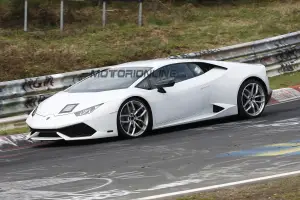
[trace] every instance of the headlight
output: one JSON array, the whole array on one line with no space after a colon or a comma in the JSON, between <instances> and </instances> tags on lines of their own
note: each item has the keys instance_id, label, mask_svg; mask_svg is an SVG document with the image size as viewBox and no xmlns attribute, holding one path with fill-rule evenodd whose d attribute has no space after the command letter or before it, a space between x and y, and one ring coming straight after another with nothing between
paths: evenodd
<instances>
[{"instance_id":1,"label":"headlight","mask_svg":"<svg viewBox=\"0 0 300 200\"><path fill-rule=\"evenodd\" d=\"M59 114L64 113L68 113L73 111L74 109L78 104L69 104L65 106L59 113Z\"/></svg>"},{"instance_id":2,"label":"headlight","mask_svg":"<svg viewBox=\"0 0 300 200\"><path fill-rule=\"evenodd\" d=\"M74 113L76 116L80 116L92 113L92 112L102 105L104 105L102 104L104 103L100 104L87 108L80 111L78 111Z\"/></svg>"}]
</instances>

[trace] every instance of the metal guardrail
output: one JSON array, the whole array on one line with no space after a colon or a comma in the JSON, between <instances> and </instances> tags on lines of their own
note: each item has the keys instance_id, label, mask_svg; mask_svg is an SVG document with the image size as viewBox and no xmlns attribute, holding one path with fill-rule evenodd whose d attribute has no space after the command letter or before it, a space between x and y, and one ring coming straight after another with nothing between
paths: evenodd
<instances>
[{"instance_id":1,"label":"metal guardrail","mask_svg":"<svg viewBox=\"0 0 300 200\"><path fill-rule=\"evenodd\" d=\"M169 58L196 58L216 60L231 61L250 63L260 63L265 65L267 73L269 77L275 76L286 73L300 70L300 31L283 35L256 41L215 49L206 50L198 52L191 53L174 56L170 56ZM62 90L70 86L88 76L98 73L101 68L93 68L95 69L84 70L46 76L36 77L19 80L9 81L0 83L0 118L20 114L25 114L30 112L34 107L57 91Z\"/></svg>"},{"instance_id":2,"label":"metal guardrail","mask_svg":"<svg viewBox=\"0 0 300 200\"><path fill-rule=\"evenodd\" d=\"M185 54L175 56L171 56L171 58L196 58L216 60L230 61L250 63L258 63L262 64L266 66L266 70L269 77L276 76L285 73L300 70L300 31L291 33L274 37L256 41L220 48Z\"/></svg>"}]
</instances>

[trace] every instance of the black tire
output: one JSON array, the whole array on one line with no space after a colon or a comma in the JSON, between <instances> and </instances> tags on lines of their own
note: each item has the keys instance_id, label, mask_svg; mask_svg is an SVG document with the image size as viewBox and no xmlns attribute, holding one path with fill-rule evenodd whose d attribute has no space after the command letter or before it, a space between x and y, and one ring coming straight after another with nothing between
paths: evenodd
<instances>
[{"instance_id":1,"label":"black tire","mask_svg":"<svg viewBox=\"0 0 300 200\"><path fill-rule=\"evenodd\" d=\"M262 115L263 112L265 108L267 100L267 92L265 88L260 81L259 81L255 79L249 79L244 82L243 83L240 87L237 98L238 112L239 117L244 118L250 119L252 118L256 118ZM250 110L247 112L248 107L247 105L245 109L243 105L244 103L245 105L245 100L247 103L249 99L246 98L243 94L244 90L247 89L247 91L250 86L251 88L251 84L257 84L258 88L259 86L259 91L264 95L264 99L263 97L261 97L260 102L265 101L259 108L257 112L252 114ZM250 95L247 96L254 96L255 98L255 95L248 94ZM251 108L251 110L254 110L254 108ZM253 101L253 97L251 97L251 98ZM254 100L256 102L257 99ZM250 100L250 104L252 103ZM258 105L257 102L256 105Z\"/></svg>"},{"instance_id":2,"label":"black tire","mask_svg":"<svg viewBox=\"0 0 300 200\"><path fill-rule=\"evenodd\" d=\"M118 111L117 118L117 123L118 133L119 137L124 138L136 138L144 136L152 130L152 126L153 122L151 109L150 108L146 102L142 99L134 97L126 100L122 103ZM131 102L134 102L135 106L136 104L140 104L145 107L144 108L146 111L148 115L148 122L146 127L139 130L143 133L136 135L129 135L126 131L126 127L127 125L123 123L123 126L121 122L121 113L121 112L125 112L122 109L129 104L131 104ZM139 118L135 116L133 120L135 124L137 123L139 124L134 126L138 129L139 129L138 125L143 125L140 122L135 120L135 118ZM131 121L131 119L126 119L129 121ZM125 118L122 118L122 122L124 119ZM143 114L139 112L138 114ZM124 113L122 113L123 114L122 116L124 116Z\"/></svg>"}]
</instances>

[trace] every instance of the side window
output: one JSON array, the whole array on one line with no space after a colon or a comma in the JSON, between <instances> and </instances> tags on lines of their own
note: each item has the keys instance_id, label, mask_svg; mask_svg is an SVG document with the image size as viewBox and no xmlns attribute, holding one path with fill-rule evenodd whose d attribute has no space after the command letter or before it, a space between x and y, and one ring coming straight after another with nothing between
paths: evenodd
<instances>
[{"instance_id":1,"label":"side window","mask_svg":"<svg viewBox=\"0 0 300 200\"><path fill-rule=\"evenodd\" d=\"M188 66L191 71L192 71L195 76L198 76L204 74L204 70L202 70L202 68L198 65L194 63L188 63Z\"/></svg>"},{"instance_id":2,"label":"side window","mask_svg":"<svg viewBox=\"0 0 300 200\"><path fill-rule=\"evenodd\" d=\"M155 88L155 84L160 81L171 78L174 78L176 83L192 78L201 74L204 73L202 69L196 64L192 63L177 63L179 64L174 64L166 66L163 67L158 69L152 73L145 79L140 83L136 86L139 88L146 89L151 89Z\"/></svg>"},{"instance_id":3,"label":"side window","mask_svg":"<svg viewBox=\"0 0 300 200\"><path fill-rule=\"evenodd\" d=\"M187 63L187 64L189 68L193 73L196 77L197 76L201 75L207 72L213 68L214 68L214 66L206 63Z\"/></svg>"},{"instance_id":4,"label":"side window","mask_svg":"<svg viewBox=\"0 0 300 200\"><path fill-rule=\"evenodd\" d=\"M160 68L151 73L149 76L139 83L136 87L144 89L151 89L156 87L154 85L159 81L164 80L170 78L169 73L170 75L169 71L168 66L167 66Z\"/></svg>"},{"instance_id":5,"label":"side window","mask_svg":"<svg viewBox=\"0 0 300 200\"><path fill-rule=\"evenodd\" d=\"M169 71L168 66L164 66L164 67L158 69L151 74L150 73L149 78L150 84L151 84L154 89L156 87L154 86L157 82L170 78L170 74Z\"/></svg>"},{"instance_id":6,"label":"side window","mask_svg":"<svg viewBox=\"0 0 300 200\"><path fill-rule=\"evenodd\" d=\"M148 90L152 88L150 87L149 83L148 78L146 78L140 82L136 87L139 88Z\"/></svg>"},{"instance_id":7,"label":"side window","mask_svg":"<svg viewBox=\"0 0 300 200\"><path fill-rule=\"evenodd\" d=\"M175 82L177 83L194 77L193 73L189 68L187 64L183 63L179 63L179 64L170 65L169 68L170 72L170 76L175 78Z\"/></svg>"}]
</instances>

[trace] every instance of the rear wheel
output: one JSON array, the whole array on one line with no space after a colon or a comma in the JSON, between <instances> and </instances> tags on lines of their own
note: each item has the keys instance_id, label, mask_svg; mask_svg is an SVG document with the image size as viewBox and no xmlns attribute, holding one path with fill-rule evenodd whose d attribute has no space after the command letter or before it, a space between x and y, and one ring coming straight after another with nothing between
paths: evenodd
<instances>
[{"instance_id":1,"label":"rear wheel","mask_svg":"<svg viewBox=\"0 0 300 200\"><path fill-rule=\"evenodd\" d=\"M241 86L239 90L238 97L238 106L239 114L241 117L248 118L252 118L259 117L263 112L265 108L266 104L266 92L262 84L258 81L254 79L250 79L250 80L245 81Z\"/></svg>"},{"instance_id":2,"label":"rear wheel","mask_svg":"<svg viewBox=\"0 0 300 200\"><path fill-rule=\"evenodd\" d=\"M139 137L146 134L151 128L152 126L152 117L150 109L145 102L138 98L131 98L122 103L118 112L117 122L118 126L118 130L119 136L129 138L134 138Z\"/></svg>"}]
</instances>

